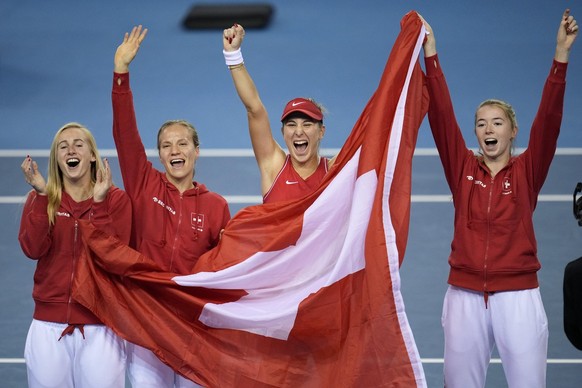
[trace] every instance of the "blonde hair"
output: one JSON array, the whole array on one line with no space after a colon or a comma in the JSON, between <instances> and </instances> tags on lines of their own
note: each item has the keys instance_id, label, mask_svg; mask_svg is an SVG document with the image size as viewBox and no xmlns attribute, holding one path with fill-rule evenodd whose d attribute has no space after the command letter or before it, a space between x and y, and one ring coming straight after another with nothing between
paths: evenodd
<instances>
[{"instance_id":1,"label":"blonde hair","mask_svg":"<svg viewBox=\"0 0 582 388\"><path fill-rule=\"evenodd\" d=\"M305 99L311 101L322 113L324 117L328 112L324 105L320 103L314 99L310 97L304 97ZM323 118L321 121L323 122Z\"/></svg>"},{"instance_id":2,"label":"blonde hair","mask_svg":"<svg viewBox=\"0 0 582 388\"><path fill-rule=\"evenodd\" d=\"M477 108L475 115L475 126L477 122L477 111L481 108L485 106L494 106L498 107L503 110L506 115L510 120L512 124L512 128L516 128L518 126L517 123L516 114L514 108L508 103L504 101L496 99L487 99L480 104Z\"/></svg>"},{"instance_id":3,"label":"blonde hair","mask_svg":"<svg viewBox=\"0 0 582 388\"><path fill-rule=\"evenodd\" d=\"M95 158L95 162L91 162L91 186L95 184L98 170L104 173L105 169L104 165L99 155L95 139L91 132L84 126L76 122L70 122L61 127L56 133L51 146L48 164L47 185L46 187L48 199L47 212L50 226L54 225L56 218L56 213L60 205L62 197L62 192L64 185L61 170L58 163L58 139L62 132L71 128L77 128L81 130L86 138L90 151Z\"/></svg>"}]
</instances>

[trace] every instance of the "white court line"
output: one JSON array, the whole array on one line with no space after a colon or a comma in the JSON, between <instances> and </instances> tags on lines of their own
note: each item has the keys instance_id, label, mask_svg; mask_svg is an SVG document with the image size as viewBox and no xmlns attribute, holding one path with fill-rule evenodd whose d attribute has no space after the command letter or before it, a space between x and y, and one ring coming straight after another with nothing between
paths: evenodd
<instances>
[{"instance_id":1,"label":"white court line","mask_svg":"<svg viewBox=\"0 0 582 388\"><path fill-rule=\"evenodd\" d=\"M212 149L206 149L202 148L200 151L200 157L254 157L253 150L249 148L241 149L222 149L218 148ZM49 157L49 149L14 150L4 149L0 149L0 157L25 157L28 155L35 157ZM582 148L573 148L557 148L555 155L575 156L582 155ZM414 156L438 156L437 148L416 148L414 152ZM339 152L340 148L321 148L320 153L325 156L331 156L335 155ZM102 157L117 157L117 153L115 149L100 149L99 152ZM148 157L157 157L159 152L155 149L146 149L146 153ZM524 148L516 148L516 154L523 152ZM475 148L473 151L477 151Z\"/></svg>"},{"instance_id":2,"label":"white court line","mask_svg":"<svg viewBox=\"0 0 582 388\"><path fill-rule=\"evenodd\" d=\"M452 195L416 195L412 194L411 197L411 202L432 202L430 203L439 202L452 202ZM542 194L538 196L538 202L572 202L573 197L572 194Z\"/></svg>"},{"instance_id":3,"label":"white court line","mask_svg":"<svg viewBox=\"0 0 582 388\"><path fill-rule=\"evenodd\" d=\"M582 359L548 359L547 362L549 364L582 364ZM0 364L20 364L25 363L24 358L0 358ZM424 364L444 364L444 359L440 358L421 358L421 362ZM501 364L501 360L498 358L493 358L489 363L496 364Z\"/></svg>"},{"instance_id":4,"label":"white court line","mask_svg":"<svg viewBox=\"0 0 582 388\"><path fill-rule=\"evenodd\" d=\"M254 155L252 149L200 149L200 157L253 157ZM28 155L34 157L48 157L50 152L48 149L13 150L4 149L0 151L0 157L25 157ZM101 157L117 157L117 151L114 149L100 149L99 152ZM146 153L148 157L157 157L158 153L157 149L146 149ZM333 149L326 149L330 154L334 156ZM322 149L320 150L322 153L326 150ZM339 149L334 151L339 151Z\"/></svg>"},{"instance_id":5,"label":"white court line","mask_svg":"<svg viewBox=\"0 0 582 388\"><path fill-rule=\"evenodd\" d=\"M549 364L582 364L582 359L548 359L547 362ZM444 359L442 358L421 358L422 364L444 364ZM501 364L501 360L498 358L492 358L490 363L495 364Z\"/></svg>"},{"instance_id":6,"label":"white court line","mask_svg":"<svg viewBox=\"0 0 582 388\"><path fill-rule=\"evenodd\" d=\"M25 362L24 358L0 358L0 364L18 364L25 363Z\"/></svg>"},{"instance_id":7,"label":"white court line","mask_svg":"<svg viewBox=\"0 0 582 388\"><path fill-rule=\"evenodd\" d=\"M569 148L557 148L555 155L566 156L573 156L582 155L582 148L576 147ZM436 148L416 148L414 152L414 156L438 156L438 152ZM515 148L515 155L522 153L526 148ZM475 153L479 150L475 148L471 148ZM323 148L321 151L323 152Z\"/></svg>"},{"instance_id":8,"label":"white court line","mask_svg":"<svg viewBox=\"0 0 582 388\"><path fill-rule=\"evenodd\" d=\"M227 202L231 204L258 204L262 203L262 197L258 195L223 195ZM433 203L452 202L452 195L411 195L411 202L416 203ZM551 194L547 195L538 195L538 202L572 202L572 194L565 194L561 195L557 194ZM21 204L25 202L27 194L22 196L0 196L0 204Z\"/></svg>"}]
</instances>

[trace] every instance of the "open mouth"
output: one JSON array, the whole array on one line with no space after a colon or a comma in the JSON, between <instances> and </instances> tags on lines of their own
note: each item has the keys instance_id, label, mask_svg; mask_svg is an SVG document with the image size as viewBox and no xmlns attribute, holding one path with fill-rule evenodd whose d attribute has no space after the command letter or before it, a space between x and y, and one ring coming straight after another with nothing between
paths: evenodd
<instances>
[{"instance_id":1,"label":"open mouth","mask_svg":"<svg viewBox=\"0 0 582 388\"><path fill-rule=\"evenodd\" d=\"M484 141L486 146L493 146L497 144L498 143L497 139L496 139L488 138L490 139L485 139L485 141Z\"/></svg>"},{"instance_id":2,"label":"open mouth","mask_svg":"<svg viewBox=\"0 0 582 388\"><path fill-rule=\"evenodd\" d=\"M69 158L71 159L67 159L66 162L67 166L68 166L72 168L77 167L75 166L79 165L80 161L78 158Z\"/></svg>"},{"instance_id":3,"label":"open mouth","mask_svg":"<svg viewBox=\"0 0 582 388\"><path fill-rule=\"evenodd\" d=\"M306 141L294 141L293 144L295 148L298 152L303 152L307 149L308 145L308 142Z\"/></svg>"},{"instance_id":4,"label":"open mouth","mask_svg":"<svg viewBox=\"0 0 582 388\"><path fill-rule=\"evenodd\" d=\"M183 159L172 159L170 162L171 166L174 167L180 167L184 166L185 162L185 160Z\"/></svg>"}]
</instances>

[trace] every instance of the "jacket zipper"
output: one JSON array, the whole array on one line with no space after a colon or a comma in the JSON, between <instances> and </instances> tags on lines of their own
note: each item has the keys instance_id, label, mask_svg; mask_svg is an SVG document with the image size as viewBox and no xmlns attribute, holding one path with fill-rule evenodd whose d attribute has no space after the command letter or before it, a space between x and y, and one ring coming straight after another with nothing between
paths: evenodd
<instances>
[{"instance_id":1,"label":"jacket zipper","mask_svg":"<svg viewBox=\"0 0 582 388\"><path fill-rule=\"evenodd\" d=\"M171 258L170 265L170 271L174 270L173 269L173 262L175 255L176 251L176 247L178 244L179 237L179 233L181 228L181 224L183 215L183 196L184 195L180 194L180 203L178 217L178 224L176 230L174 234L174 242L173 242Z\"/></svg>"},{"instance_id":2,"label":"jacket zipper","mask_svg":"<svg viewBox=\"0 0 582 388\"><path fill-rule=\"evenodd\" d=\"M491 177L489 183L489 192L487 208L487 231L485 252L483 268L484 270L484 283L483 287L485 295L485 302L487 308L488 292L488 254L490 245L491 229L491 209L492 197L494 185L495 178Z\"/></svg>"},{"instance_id":3,"label":"jacket zipper","mask_svg":"<svg viewBox=\"0 0 582 388\"><path fill-rule=\"evenodd\" d=\"M74 280L74 276L76 267L77 257L77 252L78 230L78 220L75 220L74 225L73 253L73 258L72 269L69 286L69 291L67 307L67 323L69 323L70 319L72 299L72 285Z\"/></svg>"}]
</instances>

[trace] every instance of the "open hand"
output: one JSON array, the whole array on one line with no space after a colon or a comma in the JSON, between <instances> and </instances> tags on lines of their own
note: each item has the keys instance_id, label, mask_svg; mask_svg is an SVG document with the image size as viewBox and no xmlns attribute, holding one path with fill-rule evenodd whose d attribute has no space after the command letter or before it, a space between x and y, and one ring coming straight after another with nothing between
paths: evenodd
<instances>
[{"instance_id":1,"label":"open hand","mask_svg":"<svg viewBox=\"0 0 582 388\"><path fill-rule=\"evenodd\" d=\"M117 48L114 59L114 71L118 73L127 73L129 70L129 65L136 56L141 44L145 38L148 32L147 28L143 30L141 25L137 26L134 26L130 33L125 33L123 41Z\"/></svg>"},{"instance_id":2,"label":"open hand","mask_svg":"<svg viewBox=\"0 0 582 388\"><path fill-rule=\"evenodd\" d=\"M24 160L21 166L26 182L33 187L36 192L42 195L46 195L46 183L44 177L39 173L37 162L33 160L29 155Z\"/></svg>"}]
</instances>

